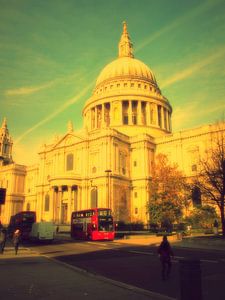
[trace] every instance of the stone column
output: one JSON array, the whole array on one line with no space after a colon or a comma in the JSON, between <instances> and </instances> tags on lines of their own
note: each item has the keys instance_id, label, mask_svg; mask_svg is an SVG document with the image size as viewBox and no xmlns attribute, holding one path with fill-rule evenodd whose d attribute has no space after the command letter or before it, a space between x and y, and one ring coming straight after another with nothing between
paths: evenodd
<instances>
[{"instance_id":1,"label":"stone column","mask_svg":"<svg viewBox=\"0 0 225 300\"><path fill-rule=\"evenodd\" d=\"M143 125L142 119L143 121L142 116L141 102L142 101L138 100L137 109L137 125Z\"/></svg>"},{"instance_id":2,"label":"stone column","mask_svg":"<svg viewBox=\"0 0 225 300\"><path fill-rule=\"evenodd\" d=\"M161 128L162 126L162 106L161 105L157 105L156 103L156 113L157 119L156 117L157 121L157 126ZM159 121L161 118L161 127Z\"/></svg>"},{"instance_id":3,"label":"stone column","mask_svg":"<svg viewBox=\"0 0 225 300\"><path fill-rule=\"evenodd\" d=\"M97 127L97 107L96 105L94 109L95 119L95 125L94 126L96 130Z\"/></svg>"},{"instance_id":4,"label":"stone column","mask_svg":"<svg viewBox=\"0 0 225 300\"><path fill-rule=\"evenodd\" d=\"M164 107L161 107L161 113L162 127L164 130L166 128L165 119L165 112L166 114Z\"/></svg>"},{"instance_id":5,"label":"stone column","mask_svg":"<svg viewBox=\"0 0 225 300\"><path fill-rule=\"evenodd\" d=\"M54 222L54 204L55 206L54 201L54 192L55 194L54 189L54 187L51 187L50 192L50 217L53 222Z\"/></svg>"},{"instance_id":6,"label":"stone column","mask_svg":"<svg viewBox=\"0 0 225 300\"><path fill-rule=\"evenodd\" d=\"M105 106L106 105L102 104L102 108L101 113L102 117L101 122L101 128L105 128L106 126L105 121L105 117L104 119L105 115Z\"/></svg>"},{"instance_id":7,"label":"stone column","mask_svg":"<svg viewBox=\"0 0 225 300\"><path fill-rule=\"evenodd\" d=\"M78 187L77 202L78 211L79 210L83 209L82 208L81 197L81 187Z\"/></svg>"},{"instance_id":8,"label":"stone column","mask_svg":"<svg viewBox=\"0 0 225 300\"><path fill-rule=\"evenodd\" d=\"M57 198L58 210L58 219L60 225L62 221L62 215L61 217L62 211L62 188L60 185L58 188L58 198L57 196L58 200Z\"/></svg>"},{"instance_id":9,"label":"stone column","mask_svg":"<svg viewBox=\"0 0 225 300\"><path fill-rule=\"evenodd\" d=\"M167 123L166 129L169 130L169 113L167 109L166 112L166 125Z\"/></svg>"},{"instance_id":10,"label":"stone column","mask_svg":"<svg viewBox=\"0 0 225 300\"><path fill-rule=\"evenodd\" d=\"M153 114L153 118L155 122L153 124L157 126L158 126L158 115L157 104L152 104Z\"/></svg>"},{"instance_id":11,"label":"stone column","mask_svg":"<svg viewBox=\"0 0 225 300\"><path fill-rule=\"evenodd\" d=\"M146 125L149 126L150 126L151 122L150 115L150 103L148 102L146 102Z\"/></svg>"},{"instance_id":12,"label":"stone column","mask_svg":"<svg viewBox=\"0 0 225 300\"><path fill-rule=\"evenodd\" d=\"M71 214L73 210L73 205L72 190L72 186L67 186L68 190L68 211L67 220L70 224Z\"/></svg>"},{"instance_id":13,"label":"stone column","mask_svg":"<svg viewBox=\"0 0 225 300\"><path fill-rule=\"evenodd\" d=\"M168 112L168 119L169 127L169 131L173 130L172 129L171 120L171 114L172 113Z\"/></svg>"},{"instance_id":14,"label":"stone column","mask_svg":"<svg viewBox=\"0 0 225 300\"><path fill-rule=\"evenodd\" d=\"M112 125L113 115L112 106L112 102L109 102L109 126Z\"/></svg>"},{"instance_id":15,"label":"stone column","mask_svg":"<svg viewBox=\"0 0 225 300\"><path fill-rule=\"evenodd\" d=\"M58 223L58 214L59 210L58 206L59 208L58 197L58 191L57 187L54 187L54 216L53 216L55 224L56 223Z\"/></svg>"},{"instance_id":16,"label":"stone column","mask_svg":"<svg viewBox=\"0 0 225 300\"><path fill-rule=\"evenodd\" d=\"M119 108L119 125L122 125L123 123L123 112L122 105L122 101L120 101L118 106Z\"/></svg>"},{"instance_id":17,"label":"stone column","mask_svg":"<svg viewBox=\"0 0 225 300\"><path fill-rule=\"evenodd\" d=\"M73 204L73 211L79 210L78 209L78 199L77 195L78 191L78 187L76 190L75 188L72 192Z\"/></svg>"},{"instance_id":18,"label":"stone column","mask_svg":"<svg viewBox=\"0 0 225 300\"><path fill-rule=\"evenodd\" d=\"M37 222L41 221L42 217L43 207L43 192L38 192L37 197L38 198L37 201L38 204L37 209Z\"/></svg>"}]
</instances>

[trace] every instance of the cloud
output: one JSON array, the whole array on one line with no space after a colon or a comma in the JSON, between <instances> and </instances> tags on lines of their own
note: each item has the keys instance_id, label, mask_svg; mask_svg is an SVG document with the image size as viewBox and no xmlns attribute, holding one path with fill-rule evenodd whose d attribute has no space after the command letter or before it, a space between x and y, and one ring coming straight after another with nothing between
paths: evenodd
<instances>
[{"instance_id":1,"label":"cloud","mask_svg":"<svg viewBox=\"0 0 225 300\"><path fill-rule=\"evenodd\" d=\"M158 31L152 34L148 37L136 48L135 52L139 51L158 38L164 34L169 32L179 27L184 23L190 19L198 16L204 12L210 9L214 6L218 4L224 0L209 0L204 2L198 6L194 9L188 12L182 16L175 19L172 23L168 24L164 27Z\"/></svg>"},{"instance_id":2,"label":"cloud","mask_svg":"<svg viewBox=\"0 0 225 300\"><path fill-rule=\"evenodd\" d=\"M193 64L187 68L178 72L160 84L161 88L164 88L170 86L175 83L182 80L186 79L190 77L201 69L217 60L221 58L225 55L225 47L221 47L221 48L215 50L213 54L211 54L197 63Z\"/></svg>"},{"instance_id":3,"label":"cloud","mask_svg":"<svg viewBox=\"0 0 225 300\"><path fill-rule=\"evenodd\" d=\"M185 105L175 107L174 111L173 112L172 122L173 128L174 131L181 130L192 127L193 125L192 121L194 120L198 120L202 119L203 120L210 119L209 123L210 122L215 122L222 119L224 112L224 105L223 103L219 104L212 102L206 105L205 100L207 96L207 95L203 94L199 94L197 95L192 95L192 98L198 99L197 101L193 101L188 103Z\"/></svg>"},{"instance_id":4,"label":"cloud","mask_svg":"<svg viewBox=\"0 0 225 300\"><path fill-rule=\"evenodd\" d=\"M65 76L59 77L55 79L43 84L38 86L28 87L22 87L13 89L9 89L4 92L4 95L9 97L12 96L24 96L33 94L45 89L49 88L57 84L64 83L70 84L72 82L73 84L76 80L76 82L82 82L84 79L83 75L84 71L80 70L80 72L79 73L76 69L76 72L74 72ZM98 65L97 67L90 72L89 71L88 78L100 68ZM18 103L18 98L17 100L17 105Z\"/></svg>"},{"instance_id":5,"label":"cloud","mask_svg":"<svg viewBox=\"0 0 225 300\"><path fill-rule=\"evenodd\" d=\"M195 118L194 116L196 113L197 107L197 103L195 102L191 102L193 103L189 103L186 105L178 106L174 109L172 117L172 126L175 130L179 130L179 128L183 128L184 126L184 124L188 124L190 120L190 116L191 116L193 120Z\"/></svg>"},{"instance_id":6,"label":"cloud","mask_svg":"<svg viewBox=\"0 0 225 300\"><path fill-rule=\"evenodd\" d=\"M40 121L32 127L27 130L22 134L15 140L15 144L17 144L19 142L26 136L41 126L49 121L55 117L67 108L76 102L89 91L90 88L93 87L94 81L92 81L89 85L84 88L79 94L74 97L70 99L57 109L45 118Z\"/></svg>"},{"instance_id":7,"label":"cloud","mask_svg":"<svg viewBox=\"0 0 225 300\"><path fill-rule=\"evenodd\" d=\"M39 86L33 87L23 87L15 89L10 89L5 91L5 95L8 96L14 96L29 95L37 92L44 89L51 87L55 82L56 81L51 81L47 83Z\"/></svg>"}]
</instances>

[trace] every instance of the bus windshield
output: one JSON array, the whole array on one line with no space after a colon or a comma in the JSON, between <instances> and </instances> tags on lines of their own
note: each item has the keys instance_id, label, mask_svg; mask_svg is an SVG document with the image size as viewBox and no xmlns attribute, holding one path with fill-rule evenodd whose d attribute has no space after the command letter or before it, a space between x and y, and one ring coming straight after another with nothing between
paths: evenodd
<instances>
[{"instance_id":1,"label":"bus windshield","mask_svg":"<svg viewBox=\"0 0 225 300\"><path fill-rule=\"evenodd\" d=\"M112 231L113 229L113 220L111 216L99 216L98 221L98 225L99 231Z\"/></svg>"}]
</instances>

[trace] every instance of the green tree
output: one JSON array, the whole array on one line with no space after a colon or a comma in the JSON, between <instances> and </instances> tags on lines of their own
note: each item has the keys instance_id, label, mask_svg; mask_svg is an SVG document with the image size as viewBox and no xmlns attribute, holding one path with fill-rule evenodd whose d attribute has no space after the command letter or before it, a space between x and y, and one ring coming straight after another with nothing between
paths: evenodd
<instances>
[{"instance_id":1,"label":"green tree","mask_svg":"<svg viewBox=\"0 0 225 300\"><path fill-rule=\"evenodd\" d=\"M190 215L186 218L186 221L191 224L195 227L201 227L206 229L208 228L212 228L214 221L218 218L215 208L209 205L203 205L205 206L201 206L194 208Z\"/></svg>"},{"instance_id":2,"label":"green tree","mask_svg":"<svg viewBox=\"0 0 225 300\"><path fill-rule=\"evenodd\" d=\"M178 206L173 203L168 201L160 203L158 200L157 202L149 204L149 208L150 218L152 223L158 223L156 224L163 223L161 224L170 223L179 222L182 216L182 211L181 207Z\"/></svg>"},{"instance_id":3,"label":"green tree","mask_svg":"<svg viewBox=\"0 0 225 300\"><path fill-rule=\"evenodd\" d=\"M171 223L180 221L182 217L182 209L188 206L188 200L187 185L184 177L181 171L178 170L178 166L175 164L170 164L166 155L162 154L156 155L156 161L153 167L152 174L152 178L150 184L150 193L148 205L148 209L151 223L163 223L167 222Z\"/></svg>"}]
</instances>

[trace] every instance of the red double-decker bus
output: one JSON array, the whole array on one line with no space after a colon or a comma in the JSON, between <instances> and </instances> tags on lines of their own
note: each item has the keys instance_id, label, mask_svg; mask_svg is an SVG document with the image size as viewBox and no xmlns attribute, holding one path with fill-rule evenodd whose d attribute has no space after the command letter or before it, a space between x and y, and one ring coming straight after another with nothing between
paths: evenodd
<instances>
[{"instance_id":1,"label":"red double-decker bus","mask_svg":"<svg viewBox=\"0 0 225 300\"><path fill-rule=\"evenodd\" d=\"M72 212L71 221L71 237L78 239L99 240L113 240L115 236L115 232L112 214L111 209L105 208L93 208L95 209L90 209Z\"/></svg>"},{"instance_id":2,"label":"red double-decker bus","mask_svg":"<svg viewBox=\"0 0 225 300\"><path fill-rule=\"evenodd\" d=\"M10 222L8 228L8 233L11 237L17 228L18 229L21 231L21 238L24 239L29 239L30 233L32 229L32 225L36 222L36 212L32 211L23 211L16 214L10 218Z\"/></svg>"}]
</instances>

